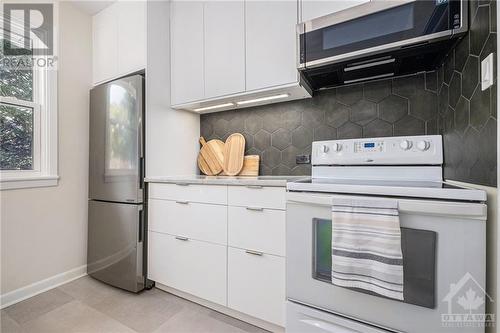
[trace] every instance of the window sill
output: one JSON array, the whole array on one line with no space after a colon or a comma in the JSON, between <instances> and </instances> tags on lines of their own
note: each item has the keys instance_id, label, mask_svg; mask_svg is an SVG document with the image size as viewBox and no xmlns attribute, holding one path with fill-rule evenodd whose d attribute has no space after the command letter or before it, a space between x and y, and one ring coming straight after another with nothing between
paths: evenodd
<instances>
[{"instance_id":1,"label":"window sill","mask_svg":"<svg viewBox=\"0 0 500 333\"><path fill-rule=\"evenodd\" d=\"M58 182L59 176L35 176L31 177L7 178L0 179L0 190L7 190L28 188L47 187L57 186Z\"/></svg>"}]
</instances>

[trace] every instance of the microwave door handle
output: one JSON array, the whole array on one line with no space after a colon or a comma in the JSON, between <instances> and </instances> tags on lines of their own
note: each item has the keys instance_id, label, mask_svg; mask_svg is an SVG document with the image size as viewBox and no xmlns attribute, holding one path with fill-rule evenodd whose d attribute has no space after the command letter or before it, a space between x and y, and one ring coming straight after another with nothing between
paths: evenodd
<instances>
[{"instance_id":1,"label":"microwave door handle","mask_svg":"<svg viewBox=\"0 0 500 333\"><path fill-rule=\"evenodd\" d=\"M395 58L391 58L389 59L375 59L374 61L365 63L357 64L352 64L349 66L344 68L344 72L348 72L350 71L368 68L372 67L386 64L393 63L395 62Z\"/></svg>"}]
</instances>

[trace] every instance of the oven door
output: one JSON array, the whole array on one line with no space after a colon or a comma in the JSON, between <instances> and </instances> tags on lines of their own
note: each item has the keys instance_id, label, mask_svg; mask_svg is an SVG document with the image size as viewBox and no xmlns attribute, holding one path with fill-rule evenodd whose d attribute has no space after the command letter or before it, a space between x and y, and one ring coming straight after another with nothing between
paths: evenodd
<instances>
[{"instance_id":1,"label":"oven door","mask_svg":"<svg viewBox=\"0 0 500 333\"><path fill-rule=\"evenodd\" d=\"M406 0L402 1L374 1L310 21L298 25L300 51L299 58L299 68L313 68L320 65L330 64L411 45L426 42L432 39L449 38L452 34L456 34L467 30L467 12L465 2L457 0Z\"/></svg>"},{"instance_id":2,"label":"oven door","mask_svg":"<svg viewBox=\"0 0 500 333\"><path fill-rule=\"evenodd\" d=\"M398 301L341 287L334 286L329 280L331 264L331 204L334 197L348 197L344 195L337 195L297 192L287 192L287 297L290 301L326 310L335 314L388 330L408 332L449 332L450 328L445 326L442 320L442 315L450 314L450 303L455 313L463 313L463 308L446 301L452 284L456 284L469 274L483 289L485 285L485 233L486 205L478 203L462 203L433 200L398 199L401 228L413 232L407 235L403 230L402 236L403 258L405 277L405 302ZM480 327L456 327L453 332L483 332ZM484 303L475 309L473 313L484 314ZM428 235L434 235L435 242L432 242ZM410 290L412 294L408 295L406 290ZM466 290L459 293L464 294Z\"/></svg>"}]
</instances>

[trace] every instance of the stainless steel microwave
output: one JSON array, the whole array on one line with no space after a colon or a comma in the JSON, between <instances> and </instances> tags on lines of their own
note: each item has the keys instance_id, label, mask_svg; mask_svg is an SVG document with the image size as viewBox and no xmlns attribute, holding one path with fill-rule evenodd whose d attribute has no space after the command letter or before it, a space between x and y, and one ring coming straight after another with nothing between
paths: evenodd
<instances>
[{"instance_id":1,"label":"stainless steel microwave","mask_svg":"<svg viewBox=\"0 0 500 333\"><path fill-rule=\"evenodd\" d=\"M468 0L373 0L372 1L302 23L298 24L298 70L302 72L313 89L320 89L325 87L387 77L425 70L434 69L456 40L468 30Z\"/></svg>"}]
</instances>

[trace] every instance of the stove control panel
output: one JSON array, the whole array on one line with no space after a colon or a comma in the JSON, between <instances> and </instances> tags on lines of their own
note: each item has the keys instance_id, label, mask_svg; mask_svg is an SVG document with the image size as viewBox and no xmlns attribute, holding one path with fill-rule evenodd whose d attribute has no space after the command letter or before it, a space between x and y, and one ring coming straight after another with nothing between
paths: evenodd
<instances>
[{"instance_id":1,"label":"stove control panel","mask_svg":"<svg viewBox=\"0 0 500 333\"><path fill-rule=\"evenodd\" d=\"M439 134L430 136L418 136L377 138L321 141L313 142L312 149L312 164L315 165L427 165L439 165L443 163L443 157L442 138Z\"/></svg>"},{"instance_id":2,"label":"stove control panel","mask_svg":"<svg viewBox=\"0 0 500 333\"><path fill-rule=\"evenodd\" d=\"M361 141L359 141L354 143L354 151L358 153L369 152L383 152L384 150L384 141L365 141L367 142Z\"/></svg>"}]
</instances>

